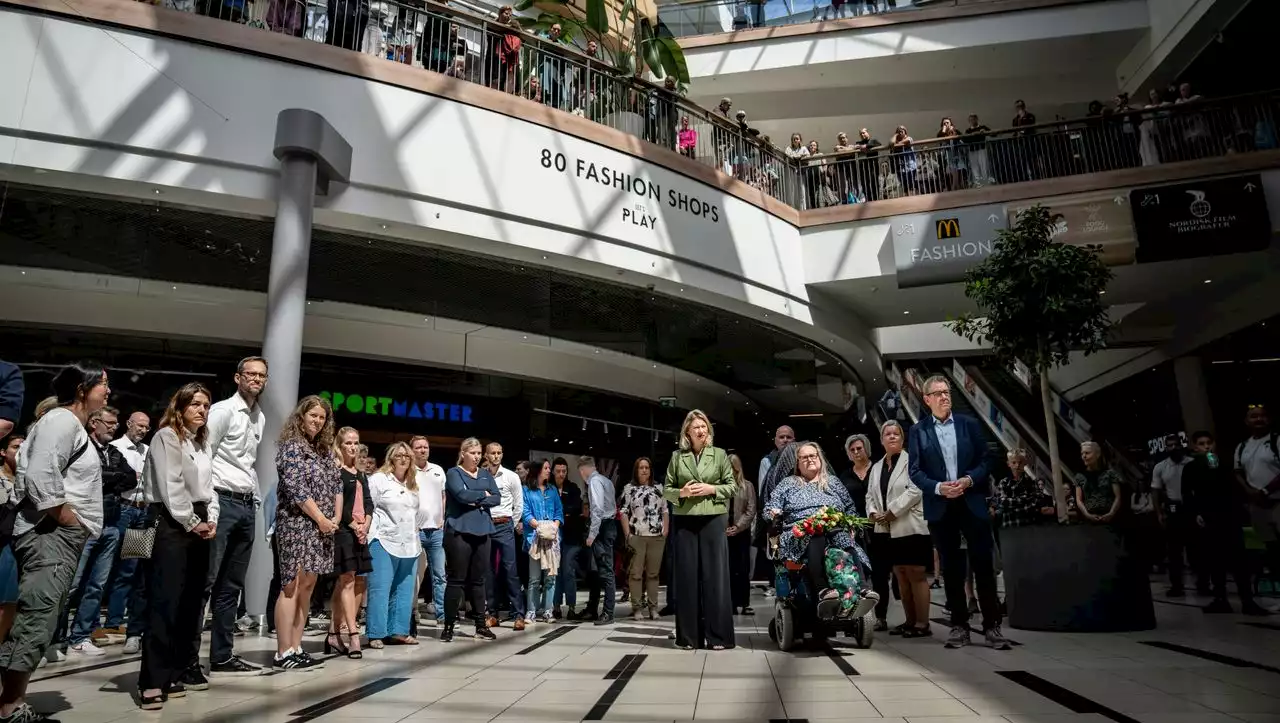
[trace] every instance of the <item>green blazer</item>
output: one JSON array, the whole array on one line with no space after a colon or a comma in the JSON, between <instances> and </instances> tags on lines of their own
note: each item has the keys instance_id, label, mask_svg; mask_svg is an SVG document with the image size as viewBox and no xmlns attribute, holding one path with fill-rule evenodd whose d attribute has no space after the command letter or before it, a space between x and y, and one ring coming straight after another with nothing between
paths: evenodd
<instances>
[{"instance_id":1,"label":"green blazer","mask_svg":"<svg viewBox=\"0 0 1280 723\"><path fill-rule=\"evenodd\" d=\"M672 457L667 469L663 494L665 499L673 504L673 512L677 515L717 515L727 513L729 503L736 490L735 476L727 454L720 448L709 446L704 448L697 462L693 451L677 451ZM681 498L679 494L681 487L695 481L715 486L715 494L708 496Z\"/></svg>"}]
</instances>

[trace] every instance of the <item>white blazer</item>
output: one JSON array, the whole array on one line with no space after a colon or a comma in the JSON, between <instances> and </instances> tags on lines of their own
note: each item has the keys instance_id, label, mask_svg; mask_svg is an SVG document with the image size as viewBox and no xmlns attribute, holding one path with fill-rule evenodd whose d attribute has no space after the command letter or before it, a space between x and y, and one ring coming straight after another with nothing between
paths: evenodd
<instances>
[{"instance_id":1,"label":"white blazer","mask_svg":"<svg viewBox=\"0 0 1280 723\"><path fill-rule=\"evenodd\" d=\"M879 523L875 525L875 533L888 533L895 538L918 534L930 534L924 518L921 490L910 479L908 473L908 454L904 451L900 456L890 476L887 495L881 494L881 479L884 459L878 460L872 467L868 480L866 504L868 514L892 511L896 518L889 524Z\"/></svg>"}]
</instances>

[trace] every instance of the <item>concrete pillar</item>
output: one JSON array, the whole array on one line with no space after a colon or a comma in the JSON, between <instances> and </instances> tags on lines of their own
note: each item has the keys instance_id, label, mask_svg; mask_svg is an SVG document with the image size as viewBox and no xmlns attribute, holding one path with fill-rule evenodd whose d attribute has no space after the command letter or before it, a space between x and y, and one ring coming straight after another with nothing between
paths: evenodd
<instances>
[{"instance_id":1,"label":"concrete pillar","mask_svg":"<svg viewBox=\"0 0 1280 723\"><path fill-rule=\"evenodd\" d=\"M1201 357L1193 355L1187 355L1174 360L1175 379L1177 384L1183 420L1189 443L1191 434L1199 430L1205 430L1216 434L1211 405Z\"/></svg>"},{"instance_id":2,"label":"concrete pillar","mask_svg":"<svg viewBox=\"0 0 1280 723\"><path fill-rule=\"evenodd\" d=\"M284 423L298 401L300 368L306 301L307 277L315 195L327 195L329 181L345 182L349 178L352 148L319 114L303 109L286 109L278 115L274 154L280 160L281 174L277 189L278 208L274 228L262 354L268 361L270 378L259 400L266 419L256 465L260 497L265 500L278 481L275 462L276 442ZM265 534L264 517L259 514L252 558L246 581L246 609L251 616L270 614L265 605L273 572L272 557Z\"/></svg>"}]
</instances>

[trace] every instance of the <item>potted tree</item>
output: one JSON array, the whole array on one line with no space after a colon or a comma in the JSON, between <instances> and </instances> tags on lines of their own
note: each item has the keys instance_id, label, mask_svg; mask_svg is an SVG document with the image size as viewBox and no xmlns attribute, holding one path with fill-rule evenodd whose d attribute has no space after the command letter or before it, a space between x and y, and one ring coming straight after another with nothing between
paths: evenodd
<instances>
[{"instance_id":1,"label":"potted tree","mask_svg":"<svg viewBox=\"0 0 1280 723\"><path fill-rule=\"evenodd\" d=\"M1069 363L1073 352L1093 353L1104 346L1111 324L1102 295L1113 275L1100 257L1101 247L1066 245L1053 240L1057 220L1045 207L1037 205L1018 213L1011 228L999 232L988 258L966 274L965 293L979 309L949 322L951 330L971 341L986 344L1003 361L1020 360L1038 374L1059 524L1020 527L1001 530L1001 547L1010 627L1026 629L1085 631L1151 629L1155 623L1146 571L1127 551L1122 525L1073 525L1068 518L1068 489L1061 466L1059 449L1048 372L1055 366Z\"/></svg>"}]
</instances>

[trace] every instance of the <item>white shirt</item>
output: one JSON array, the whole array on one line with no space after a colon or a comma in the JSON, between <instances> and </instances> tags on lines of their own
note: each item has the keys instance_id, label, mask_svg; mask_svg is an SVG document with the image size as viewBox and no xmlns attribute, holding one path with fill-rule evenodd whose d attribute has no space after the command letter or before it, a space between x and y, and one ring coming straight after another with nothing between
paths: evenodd
<instances>
[{"instance_id":1,"label":"white shirt","mask_svg":"<svg viewBox=\"0 0 1280 723\"><path fill-rule=\"evenodd\" d=\"M492 518L511 517L513 524L521 519L523 511L523 488L518 475L512 470L500 466L497 474L493 474L500 493L501 502L490 510Z\"/></svg>"},{"instance_id":2,"label":"white shirt","mask_svg":"<svg viewBox=\"0 0 1280 723\"><path fill-rule=\"evenodd\" d=\"M1185 466L1191 462L1190 456L1184 456L1181 462L1175 461L1171 456L1157 463L1153 471L1152 489L1164 490L1165 495L1172 502L1179 503L1183 500L1182 489L1182 477Z\"/></svg>"},{"instance_id":3,"label":"white shirt","mask_svg":"<svg viewBox=\"0 0 1280 723\"><path fill-rule=\"evenodd\" d=\"M217 527L219 509L218 498L212 484L212 460L207 446L202 449L195 446L190 435L181 441L171 427L163 427L153 438L153 446L146 459L145 488L146 500L151 503L162 502L171 517L189 531L204 520ZM198 502L207 503L207 519L203 520L195 514L194 506Z\"/></svg>"},{"instance_id":4,"label":"white shirt","mask_svg":"<svg viewBox=\"0 0 1280 723\"><path fill-rule=\"evenodd\" d=\"M1280 464L1270 446L1270 435L1268 434L1260 438L1250 438L1237 447L1235 457L1237 470L1242 472L1248 484L1256 489L1265 489L1280 473ZM1272 499L1280 499L1280 491L1271 495Z\"/></svg>"},{"instance_id":5,"label":"white shirt","mask_svg":"<svg viewBox=\"0 0 1280 723\"><path fill-rule=\"evenodd\" d=\"M421 550L418 534L417 518L420 494L410 491L396 479L387 473L377 472L369 478L369 491L374 507L369 536L370 542L377 540L388 554L398 558L417 558Z\"/></svg>"},{"instance_id":6,"label":"white shirt","mask_svg":"<svg viewBox=\"0 0 1280 723\"><path fill-rule=\"evenodd\" d=\"M126 461L138 476L138 483L136 487L122 494L122 496L134 502L142 501L143 490L142 475L145 459L148 452L149 446L143 442L133 443L127 436L111 441L110 445L120 450Z\"/></svg>"},{"instance_id":7,"label":"white shirt","mask_svg":"<svg viewBox=\"0 0 1280 723\"><path fill-rule=\"evenodd\" d=\"M416 478L419 489L419 507L416 520L416 529L442 529L444 525L444 500L445 472L440 465L428 462L426 469L417 469Z\"/></svg>"},{"instance_id":8,"label":"white shirt","mask_svg":"<svg viewBox=\"0 0 1280 723\"><path fill-rule=\"evenodd\" d=\"M30 428L30 436L20 445L16 475L23 494L32 501L36 510L42 511L64 504L68 505L93 539L102 533L103 520L102 477L100 459L89 447L90 440L84 426L74 414L65 408L54 408ZM15 537L33 529L35 525L23 514L18 514L14 526ZM73 453L82 449L81 455L68 465Z\"/></svg>"},{"instance_id":9,"label":"white shirt","mask_svg":"<svg viewBox=\"0 0 1280 723\"><path fill-rule=\"evenodd\" d=\"M257 476L254 468L259 444L262 436L265 416L257 403L251 409L240 394L236 394L215 404L210 408L208 426L208 447L211 451L213 487L218 490L257 496Z\"/></svg>"}]
</instances>

